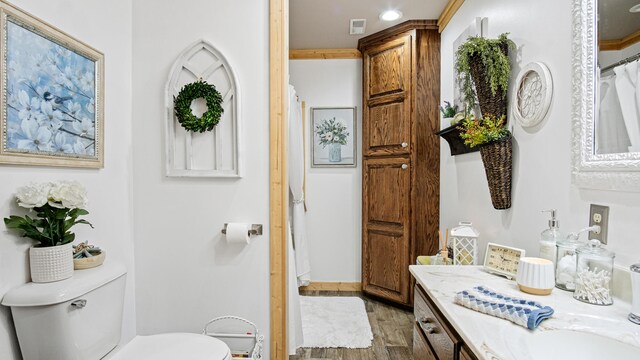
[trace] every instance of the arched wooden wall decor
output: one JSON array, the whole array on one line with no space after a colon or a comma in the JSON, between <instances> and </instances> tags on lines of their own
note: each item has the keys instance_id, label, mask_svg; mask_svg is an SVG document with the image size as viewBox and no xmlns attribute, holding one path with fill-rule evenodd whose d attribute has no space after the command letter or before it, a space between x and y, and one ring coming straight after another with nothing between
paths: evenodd
<instances>
[{"instance_id":1,"label":"arched wooden wall decor","mask_svg":"<svg viewBox=\"0 0 640 360\"><path fill-rule=\"evenodd\" d=\"M173 65L166 87L165 97L166 111L166 159L166 175L180 177L241 177L240 150L240 97L237 79L224 55L210 43L204 40L199 40L182 52ZM176 119L174 112L174 99L184 85L194 82L200 79L214 85L223 97L222 103L224 110L219 122L211 132L196 133L185 130ZM204 102L194 101L192 107L194 114L199 115L207 109Z\"/></svg>"}]
</instances>

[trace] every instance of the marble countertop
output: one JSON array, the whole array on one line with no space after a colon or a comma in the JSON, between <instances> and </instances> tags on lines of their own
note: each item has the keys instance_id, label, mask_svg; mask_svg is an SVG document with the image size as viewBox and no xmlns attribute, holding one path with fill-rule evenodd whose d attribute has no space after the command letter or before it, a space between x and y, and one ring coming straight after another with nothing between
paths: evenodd
<instances>
[{"instance_id":1,"label":"marble countertop","mask_svg":"<svg viewBox=\"0 0 640 360\"><path fill-rule=\"evenodd\" d=\"M557 330L566 330L588 332L612 338L640 348L640 327L627 320L631 305L614 298L614 304L610 306L600 306L587 304L573 299L572 293L555 288L549 296L537 296L524 293L519 290L515 281L485 272L481 266L415 266L410 266L410 271L465 342L479 359L516 360L530 359L525 342L527 336L532 336L538 332ZM471 310L453 303L454 296L459 291L470 289L478 285L484 285L498 292L526 299L530 299L551 307L555 310L553 317L542 322L536 330L530 330L505 320Z\"/></svg>"}]
</instances>

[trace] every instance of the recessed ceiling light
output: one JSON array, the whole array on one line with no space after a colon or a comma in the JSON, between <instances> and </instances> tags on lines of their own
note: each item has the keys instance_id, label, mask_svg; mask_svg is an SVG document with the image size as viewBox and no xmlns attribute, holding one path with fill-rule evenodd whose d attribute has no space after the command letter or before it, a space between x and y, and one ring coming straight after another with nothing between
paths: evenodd
<instances>
[{"instance_id":1,"label":"recessed ceiling light","mask_svg":"<svg viewBox=\"0 0 640 360\"><path fill-rule=\"evenodd\" d=\"M387 21L393 21L401 18L403 14L400 11L396 10L389 10L382 12L379 17L380 20Z\"/></svg>"},{"instance_id":2,"label":"recessed ceiling light","mask_svg":"<svg viewBox=\"0 0 640 360\"><path fill-rule=\"evenodd\" d=\"M638 4L637 4L631 7L629 11L633 13L640 13L640 3Z\"/></svg>"}]
</instances>

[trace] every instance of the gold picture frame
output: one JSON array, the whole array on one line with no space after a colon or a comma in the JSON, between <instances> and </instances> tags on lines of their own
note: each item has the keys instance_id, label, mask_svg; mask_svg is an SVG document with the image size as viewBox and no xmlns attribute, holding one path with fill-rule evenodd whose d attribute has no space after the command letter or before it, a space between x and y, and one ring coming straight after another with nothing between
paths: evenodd
<instances>
[{"instance_id":1,"label":"gold picture frame","mask_svg":"<svg viewBox=\"0 0 640 360\"><path fill-rule=\"evenodd\" d=\"M7 164L94 168L102 168L104 164L104 56L101 52L37 18L5 2L0 2L0 71L2 84L0 88L0 163Z\"/></svg>"}]
</instances>

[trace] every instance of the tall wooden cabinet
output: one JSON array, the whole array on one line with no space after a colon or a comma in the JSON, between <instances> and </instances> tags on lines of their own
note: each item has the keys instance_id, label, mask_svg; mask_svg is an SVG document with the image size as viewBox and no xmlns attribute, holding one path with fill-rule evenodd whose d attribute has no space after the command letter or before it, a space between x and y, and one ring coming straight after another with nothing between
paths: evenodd
<instances>
[{"instance_id":1,"label":"tall wooden cabinet","mask_svg":"<svg viewBox=\"0 0 640 360\"><path fill-rule=\"evenodd\" d=\"M361 39L358 46L363 55L363 176L362 285L365 293L405 306L413 306L413 281L407 267L414 263L417 255L434 254L438 246L439 206L439 138L435 134L439 127L440 73L440 39L435 20L411 20Z\"/></svg>"}]
</instances>

